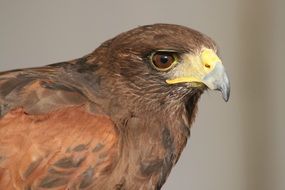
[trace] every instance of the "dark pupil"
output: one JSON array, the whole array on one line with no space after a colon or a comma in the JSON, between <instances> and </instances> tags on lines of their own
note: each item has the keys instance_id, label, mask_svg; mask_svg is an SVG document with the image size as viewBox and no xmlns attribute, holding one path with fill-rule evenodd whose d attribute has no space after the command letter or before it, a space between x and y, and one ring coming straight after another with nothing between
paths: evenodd
<instances>
[{"instance_id":1,"label":"dark pupil","mask_svg":"<svg viewBox=\"0 0 285 190\"><path fill-rule=\"evenodd\" d=\"M160 62L164 64L168 63L169 59L170 58L166 55L161 55L160 58Z\"/></svg>"}]
</instances>

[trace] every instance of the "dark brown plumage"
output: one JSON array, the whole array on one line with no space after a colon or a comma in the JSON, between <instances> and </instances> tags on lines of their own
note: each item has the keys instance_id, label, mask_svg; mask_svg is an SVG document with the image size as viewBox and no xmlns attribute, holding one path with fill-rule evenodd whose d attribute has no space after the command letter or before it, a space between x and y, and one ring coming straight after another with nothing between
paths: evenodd
<instances>
[{"instance_id":1,"label":"dark brown plumage","mask_svg":"<svg viewBox=\"0 0 285 190\"><path fill-rule=\"evenodd\" d=\"M157 24L137 28L122 34L104 43L93 52L81 58L67 62L57 63L43 67L17 70L0 73L0 189L22 189L26 190L37 189L160 189L164 183L172 168L178 160L190 134L190 127L196 113L197 103L203 91L208 88L221 90L226 101L229 95L229 83L219 59L215 54L216 48L215 43L208 37L194 30L179 25Z\"/></svg>"}]
</instances>

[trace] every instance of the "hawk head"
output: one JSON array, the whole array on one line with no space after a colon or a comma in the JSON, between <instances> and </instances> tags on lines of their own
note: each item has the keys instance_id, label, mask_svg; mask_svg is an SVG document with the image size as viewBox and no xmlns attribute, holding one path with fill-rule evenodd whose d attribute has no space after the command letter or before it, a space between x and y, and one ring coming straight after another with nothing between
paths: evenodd
<instances>
[{"instance_id":1,"label":"hawk head","mask_svg":"<svg viewBox=\"0 0 285 190\"><path fill-rule=\"evenodd\" d=\"M183 26L166 24L156 24L152 25L142 26L121 34L110 40L102 44L95 52L101 58L102 65L106 78L105 82L112 86L113 93L123 95L122 101L128 100L129 104L134 105L131 109L151 108L156 109L165 108L165 105L180 106L180 103L195 104L203 91L208 89L221 91L224 100L228 101L230 93L230 86L228 78L223 65L220 59L217 55L217 48L215 42L205 35L195 30Z\"/></svg>"}]
</instances>

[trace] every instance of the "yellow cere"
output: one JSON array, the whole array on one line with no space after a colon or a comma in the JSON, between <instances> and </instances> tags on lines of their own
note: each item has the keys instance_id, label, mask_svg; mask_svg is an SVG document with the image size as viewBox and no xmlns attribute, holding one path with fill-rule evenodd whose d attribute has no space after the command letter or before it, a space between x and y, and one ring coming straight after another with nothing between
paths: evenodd
<instances>
[{"instance_id":1,"label":"yellow cere","mask_svg":"<svg viewBox=\"0 0 285 190\"><path fill-rule=\"evenodd\" d=\"M213 69L215 65L217 62L221 62L220 58L219 58L213 50L209 49L204 49L203 51L202 49L201 56L201 60L204 65L210 69Z\"/></svg>"}]
</instances>

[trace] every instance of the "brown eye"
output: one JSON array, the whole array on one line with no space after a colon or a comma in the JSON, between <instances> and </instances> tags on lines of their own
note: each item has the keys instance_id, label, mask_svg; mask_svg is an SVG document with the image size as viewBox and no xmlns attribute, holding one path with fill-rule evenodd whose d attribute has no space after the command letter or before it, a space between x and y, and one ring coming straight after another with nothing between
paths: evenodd
<instances>
[{"instance_id":1,"label":"brown eye","mask_svg":"<svg viewBox=\"0 0 285 190\"><path fill-rule=\"evenodd\" d=\"M176 53L170 52L156 52L151 56L151 60L152 64L156 67L156 69L163 71L165 71L169 69L177 62L177 58L175 54Z\"/></svg>"}]
</instances>

